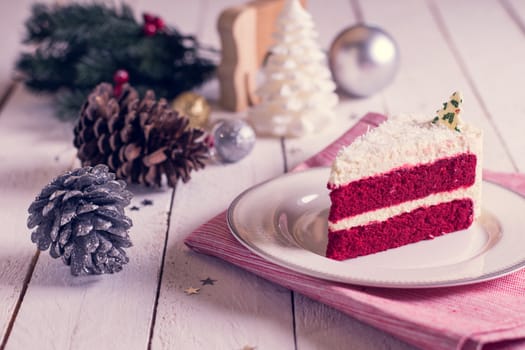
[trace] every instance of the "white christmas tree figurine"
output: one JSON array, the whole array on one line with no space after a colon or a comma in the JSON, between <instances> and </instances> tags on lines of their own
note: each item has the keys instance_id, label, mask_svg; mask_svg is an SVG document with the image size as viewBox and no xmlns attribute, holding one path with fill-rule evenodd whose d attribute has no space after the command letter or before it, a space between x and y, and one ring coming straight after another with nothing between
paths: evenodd
<instances>
[{"instance_id":1,"label":"white christmas tree figurine","mask_svg":"<svg viewBox=\"0 0 525 350\"><path fill-rule=\"evenodd\" d=\"M249 117L258 133L264 135L287 136L301 136L310 131L318 130L329 122L333 118L334 108L338 101L337 95L334 93L335 85L326 64L326 58L317 41L317 33L311 16L302 6L298 0L287 0L283 10L277 20L277 28L274 34L276 44L272 47L270 56L264 69L265 81L257 92L260 98L260 103L249 111Z\"/></svg>"}]
</instances>

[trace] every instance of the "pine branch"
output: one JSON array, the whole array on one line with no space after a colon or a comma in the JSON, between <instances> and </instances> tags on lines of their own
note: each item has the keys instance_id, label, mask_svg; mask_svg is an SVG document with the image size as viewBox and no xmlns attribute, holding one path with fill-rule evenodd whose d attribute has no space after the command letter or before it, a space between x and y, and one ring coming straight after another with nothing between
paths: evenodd
<instances>
[{"instance_id":1,"label":"pine branch","mask_svg":"<svg viewBox=\"0 0 525 350\"><path fill-rule=\"evenodd\" d=\"M16 64L17 69L24 74L27 87L33 91L54 93L59 91L59 114L80 108L83 100L95 86L101 82L111 82L115 72L120 69L128 71L131 83L140 90L153 89L158 97L173 98L182 92L198 87L215 73L215 65L211 60L200 57L201 46L194 37L183 35L174 28L167 27L151 36L143 34L143 24L136 21L130 7L124 4L119 9L102 4L92 4L88 5L74 4L63 6L35 4L32 9L32 13L26 22L26 30L25 43L37 47L30 53L22 53ZM77 117L75 113L69 117Z\"/></svg>"},{"instance_id":2,"label":"pine branch","mask_svg":"<svg viewBox=\"0 0 525 350\"><path fill-rule=\"evenodd\" d=\"M25 23L27 33L24 43L40 43L50 39L58 41L66 41L70 42L76 39L85 39L94 38L101 33L106 32L101 28L108 27L112 28L118 25L125 27L136 29L140 27L134 18L131 8L124 3L119 10L103 4L93 4L89 5L73 4L66 6L52 5L41 3L33 4L31 17Z\"/></svg>"},{"instance_id":3,"label":"pine branch","mask_svg":"<svg viewBox=\"0 0 525 350\"><path fill-rule=\"evenodd\" d=\"M81 107L85 101L91 90L89 89L77 89L73 90L63 90L56 95L56 109L57 117L62 120L69 120L73 118L76 118L78 114Z\"/></svg>"}]
</instances>

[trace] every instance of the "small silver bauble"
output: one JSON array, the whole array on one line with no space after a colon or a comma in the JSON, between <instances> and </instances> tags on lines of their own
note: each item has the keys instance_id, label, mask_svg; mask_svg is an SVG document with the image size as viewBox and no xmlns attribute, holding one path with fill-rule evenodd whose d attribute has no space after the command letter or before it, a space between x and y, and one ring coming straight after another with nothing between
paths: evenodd
<instances>
[{"instance_id":1,"label":"small silver bauble","mask_svg":"<svg viewBox=\"0 0 525 350\"><path fill-rule=\"evenodd\" d=\"M240 160L250 153L254 146L256 138L255 133L252 127L242 120L236 119L230 120L222 120L216 123L212 131L214 142L214 149L220 161L229 163L236 162Z\"/></svg>"},{"instance_id":2,"label":"small silver bauble","mask_svg":"<svg viewBox=\"0 0 525 350\"><path fill-rule=\"evenodd\" d=\"M380 28L361 24L343 30L332 43L329 54L329 62L333 77L337 85L343 92L356 97L365 97L373 94L388 85L393 79L398 69L400 61L398 47L392 37Z\"/></svg>"}]
</instances>

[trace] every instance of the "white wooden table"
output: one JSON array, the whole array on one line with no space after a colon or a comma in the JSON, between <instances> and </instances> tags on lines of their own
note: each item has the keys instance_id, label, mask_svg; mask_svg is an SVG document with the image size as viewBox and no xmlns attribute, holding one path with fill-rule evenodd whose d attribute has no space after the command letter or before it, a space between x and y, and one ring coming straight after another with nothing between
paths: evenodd
<instances>
[{"instance_id":1,"label":"white wooden table","mask_svg":"<svg viewBox=\"0 0 525 350\"><path fill-rule=\"evenodd\" d=\"M135 247L128 250L131 261L120 274L72 278L67 267L47 253L38 253L26 227L27 207L43 185L59 173L74 165L75 150L72 145L72 125L55 119L50 99L29 94L23 86L11 84L12 62L21 49L22 24L29 12L29 0L4 1L0 3L1 28L0 87L0 203L0 348L13 349L345 349L410 349L410 345L339 312L216 259L191 252L183 243L184 238L194 229L225 208L238 193L259 182L279 175L322 148L354 123L365 112L374 111L392 114L403 112L432 113L451 92L459 88L464 94L464 117L485 129L485 168L503 171L525 171L525 0L480 0L476 1L424 0L309 0L309 8L316 21L322 46L327 48L340 30L356 22L357 17L384 28L396 39L400 47L402 64L395 82L370 98L355 100L343 99L338 107L338 122L321 133L298 139L258 139L255 149L247 158L236 164L211 166L194 174L191 181L172 190L167 188L154 190L132 186L135 197L131 203L141 210L128 212L134 222L131 235ZM221 10L239 0L148 1L130 0L138 16L144 11L156 13L185 33L194 33L202 43L219 48L216 20ZM213 102L218 97L217 84L212 82L201 91ZM183 291L189 287L202 287L200 294L188 296ZM217 281L214 285L201 286L201 280L209 277ZM212 117L218 118L227 114L216 109ZM151 199L154 205L142 206L143 199Z\"/></svg>"}]
</instances>

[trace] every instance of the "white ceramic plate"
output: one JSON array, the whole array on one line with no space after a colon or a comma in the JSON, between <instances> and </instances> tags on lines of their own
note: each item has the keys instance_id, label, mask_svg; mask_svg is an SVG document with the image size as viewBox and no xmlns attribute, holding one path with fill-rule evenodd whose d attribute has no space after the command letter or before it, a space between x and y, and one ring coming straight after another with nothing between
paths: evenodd
<instances>
[{"instance_id":1,"label":"white ceramic plate","mask_svg":"<svg viewBox=\"0 0 525 350\"><path fill-rule=\"evenodd\" d=\"M337 261L324 257L327 240L327 220L329 200L326 184L330 170L326 168L318 168L285 175L258 185L244 192L233 201L228 212L228 224L235 237L246 247L260 256L281 266L312 276L334 281L360 285L403 288L437 287L469 284L501 277L525 266L525 200L517 194L491 183L483 182L483 211L481 217L468 229L430 240L423 241L383 252L344 261Z\"/></svg>"}]
</instances>

